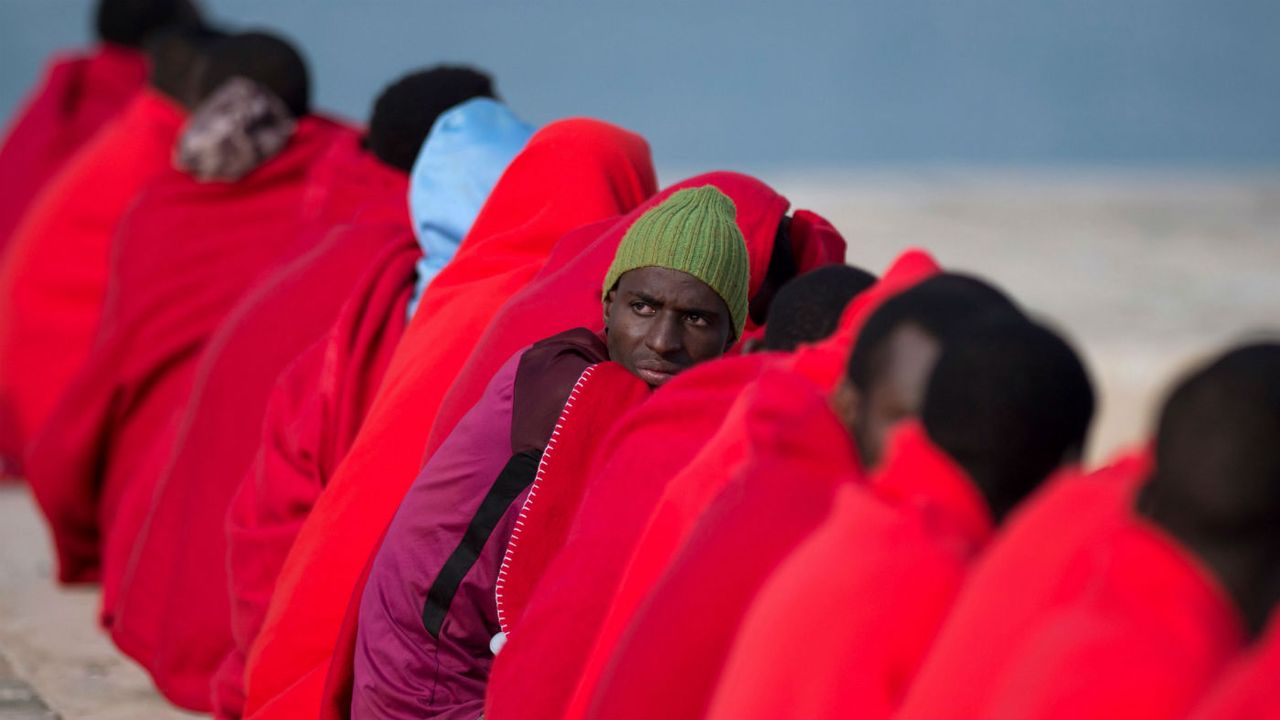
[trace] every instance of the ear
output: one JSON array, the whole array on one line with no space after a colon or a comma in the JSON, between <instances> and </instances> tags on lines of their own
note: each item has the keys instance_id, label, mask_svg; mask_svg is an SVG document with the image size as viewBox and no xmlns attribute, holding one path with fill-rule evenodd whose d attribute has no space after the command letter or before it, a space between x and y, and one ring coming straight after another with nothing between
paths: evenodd
<instances>
[{"instance_id":1,"label":"ear","mask_svg":"<svg viewBox=\"0 0 1280 720\"><path fill-rule=\"evenodd\" d=\"M607 332L609 326L611 306L615 298L616 290L611 290L604 296L603 303L603 319L605 331Z\"/></svg>"},{"instance_id":2,"label":"ear","mask_svg":"<svg viewBox=\"0 0 1280 720\"><path fill-rule=\"evenodd\" d=\"M829 399L830 406L851 437L856 436L854 431L862 402L861 394L845 375L836 387Z\"/></svg>"}]
</instances>

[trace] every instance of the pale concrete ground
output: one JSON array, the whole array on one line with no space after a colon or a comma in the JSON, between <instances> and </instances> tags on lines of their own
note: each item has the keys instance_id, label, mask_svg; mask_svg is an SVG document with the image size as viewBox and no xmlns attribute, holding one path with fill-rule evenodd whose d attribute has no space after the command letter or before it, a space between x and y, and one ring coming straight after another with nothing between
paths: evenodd
<instances>
[{"instance_id":1,"label":"pale concrete ground","mask_svg":"<svg viewBox=\"0 0 1280 720\"><path fill-rule=\"evenodd\" d=\"M878 273L906 245L927 246L947 266L978 271L1006 287L1026 305L1063 329L1086 355L1103 397L1091 455L1096 458L1143 437L1160 391L1188 364L1257 329L1280 330L1280 176L1169 178L1154 176L1040 176L937 172L928 175L859 177L807 177L776 182L797 206L817 210L831 219L850 241L849 261ZM0 720L40 718L39 707L21 687L24 680L63 718L103 720L192 717L172 709L156 695L144 673L117 653L96 626L97 595L91 590L58 590L51 581L52 562L46 534L24 490L0 488L0 654L12 663L11 673L0 656Z\"/></svg>"}]
</instances>

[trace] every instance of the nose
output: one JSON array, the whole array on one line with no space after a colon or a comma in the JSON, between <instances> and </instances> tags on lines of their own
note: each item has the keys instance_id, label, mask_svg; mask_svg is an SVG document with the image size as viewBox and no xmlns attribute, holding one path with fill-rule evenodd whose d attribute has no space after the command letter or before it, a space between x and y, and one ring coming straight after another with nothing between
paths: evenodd
<instances>
[{"instance_id":1,"label":"nose","mask_svg":"<svg viewBox=\"0 0 1280 720\"><path fill-rule=\"evenodd\" d=\"M650 325L645 337L645 345L655 353L661 356L669 356L679 352L684 344L678 319L674 314L661 313Z\"/></svg>"}]
</instances>

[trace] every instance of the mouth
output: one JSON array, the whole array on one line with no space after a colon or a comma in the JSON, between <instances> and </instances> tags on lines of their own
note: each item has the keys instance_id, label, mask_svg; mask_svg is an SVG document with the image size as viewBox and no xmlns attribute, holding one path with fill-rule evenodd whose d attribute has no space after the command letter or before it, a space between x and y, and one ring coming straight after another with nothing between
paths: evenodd
<instances>
[{"instance_id":1,"label":"mouth","mask_svg":"<svg viewBox=\"0 0 1280 720\"><path fill-rule=\"evenodd\" d=\"M674 377L679 368L667 365L641 365L636 367L635 374L647 384L652 387L658 387L664 384Z\"/></svg>"}]
</instances>

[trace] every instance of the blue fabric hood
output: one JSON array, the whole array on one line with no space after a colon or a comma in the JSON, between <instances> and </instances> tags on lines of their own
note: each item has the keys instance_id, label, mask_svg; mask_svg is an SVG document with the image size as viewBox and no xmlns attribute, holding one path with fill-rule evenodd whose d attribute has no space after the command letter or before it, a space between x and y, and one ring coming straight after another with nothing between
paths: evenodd
<instances>
[{"instance_id":1,"label":"blue fabric hood","mask_svg":"<svg viewBox=\"0 0 1280 720\"><path fill-rule=\"evenodd\" d=\"M408 310L411 318L428 284L454 256L460 243L468 232L494 186L516 154L522 149L536 128L522 121L500 102L487 98L474 98L447 111L437 118L411 170L408 202L415 233L424 254L416 266L417 279Z\"/></svg>"}]
</instances>

